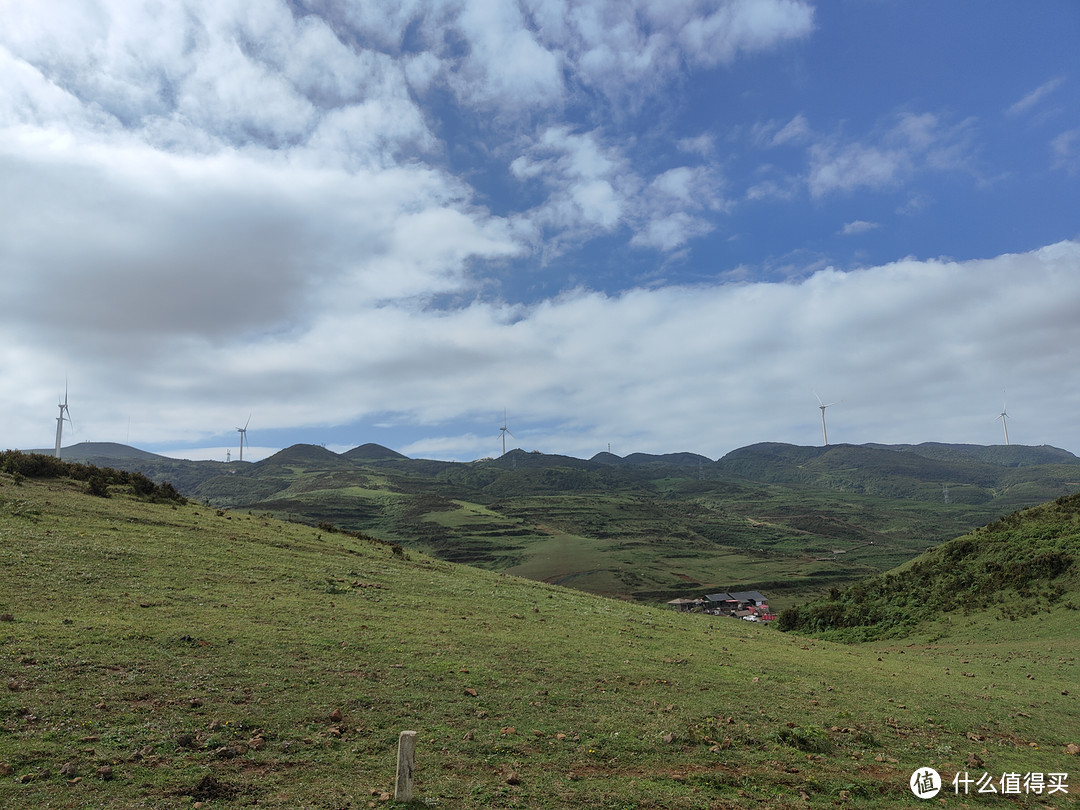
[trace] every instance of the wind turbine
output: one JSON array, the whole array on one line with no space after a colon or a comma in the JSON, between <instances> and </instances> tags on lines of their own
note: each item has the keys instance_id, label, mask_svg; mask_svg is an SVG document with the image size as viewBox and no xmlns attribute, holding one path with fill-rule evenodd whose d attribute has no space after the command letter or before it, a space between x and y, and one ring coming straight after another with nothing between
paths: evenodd
<instances>
[{"instance_id":1,"label":"wind turbine","mask_svg":"<svg viewBox=\"0 0 1080 810\"><path fill-rule=\"evenodd\" d=\"M505 455L506 451L506 442L505 444L506 435L508 434L512 437L516 438L512 432L509 429L507 425L506 411L504 408L504 424L500 429L501 433L502 447L502 455Z\"/></svg>"},{"instance_id":2,"label":"wind turbine","mask_svg":"<svg viewBox=\"0 0 1080 810\"><path fill-rule=\"evenodd\" d=\"M248 425L250 422L251 415L249 412L249 417L243 428L237 427L236 429L240 434L240 448L239 461L243 461L243 449L246 442L246 432Z\"/></svg>"},{"instance_id":3,"label":"wind turbine","mask_svg":"<svg viewBox=\"0 0 1080 810\"><path fill-rule=\"evenodd\" d=\"M1007 420L1008 416L1004 400L1003 401L1003 410L997 418L1001 420L1004 432L1005 442L1007 447L1009 444L1009 439L1007 429Z\"/></svg>"},{"instance_id":4,"label":"wind turbine","mask_svg":"<svg viewBox=\"0 0 1080 810\"><path fill-rule=\"evenodd\" d=\"M827 404L823 403L820 397L815 393L815 398L818 400L821 413L821 417L823 437L823 442L826 447L828 444L825 413L826 408L839 403L831 403Z\"/></svg>"},{"instance_id":5,"label":"wind turbine","mask_svg":"<svg viewBox=\"0 0 1080 810\"><path fill-rule=\"evenodd\" d=\"M62 430L62 425L65 420L70 424L72 424L68 407L68 389L67 382L65 382L65 390L63 402L58 402L59 412L57 419L57 425L55 445L55 457L59 458L61 450Z\"/></svg>"}]
</instances>

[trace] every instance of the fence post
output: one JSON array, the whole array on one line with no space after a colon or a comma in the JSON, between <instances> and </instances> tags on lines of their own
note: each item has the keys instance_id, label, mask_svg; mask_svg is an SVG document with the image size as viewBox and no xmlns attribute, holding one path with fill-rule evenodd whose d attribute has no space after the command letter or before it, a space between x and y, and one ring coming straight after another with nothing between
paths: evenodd
<instances>
[{"instance_id":1,"label":"fence post","mask_svg":"<svg viewBox=\"0 0 1080 810\"><path fill-rule=\"evenodd\" d=\"M399 738L395 795L395 802L408 802L413 800L413 775L414 769L417 731L401 731Z\"/></svg>"}]
</instances>

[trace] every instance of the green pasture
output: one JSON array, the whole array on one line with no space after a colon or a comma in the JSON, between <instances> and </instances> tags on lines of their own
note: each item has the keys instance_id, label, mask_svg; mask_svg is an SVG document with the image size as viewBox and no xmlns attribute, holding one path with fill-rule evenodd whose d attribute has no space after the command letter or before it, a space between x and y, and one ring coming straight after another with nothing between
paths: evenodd
<instances>
[{"instance_id":1,"label":"green pasture","mask_svg":"<svg viewBox=\"0 0 1080 810\"><path fill-rule=\"evenodd\" d=\"M156 505L137 500L115 485L108 498L86 496L84 482L24 480L0 474L0 801L2 807L320 808L381 806L393 787L396 739L403 729L419 732L416 807L791 808L922 806L907 789L913 770L932 765L949 780L958 772L1075 772L1078 758L1064 752L1080 735L1077 652L1080 612L1058 604L1027 621L953 612L905 639L878 644L840 645L733 620L683 614L450 563L379 541L202 505ZM1065 807L1074 805L1080 784L1066 796L948 797L945 806Z\"/></svg>"}]
</instances>

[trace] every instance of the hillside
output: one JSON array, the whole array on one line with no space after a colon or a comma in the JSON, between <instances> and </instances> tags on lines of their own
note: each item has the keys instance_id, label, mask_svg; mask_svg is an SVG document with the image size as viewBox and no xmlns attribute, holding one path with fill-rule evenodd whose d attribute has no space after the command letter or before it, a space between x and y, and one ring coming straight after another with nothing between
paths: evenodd
<instances>
[{"instance_id":1,"label":"hillside","mask_svg":"<svg viewBox=\"0 0 1080 810\"><path fill-rule=\"evenodd\" d=\"M1046 501L1080 489L1080 459L1056 448L927 445L802 447L763 443L736 450L715 462L691 453L614 455L601 453L589 460L513 449L501 458L462 463L414 459L369 443L340 455L314 445L296 445L258 463L183 462L159 457L137 459L120 450L116 464L159 480L172 480L184 494L213 505L360 531L446 559L628 599L654 602L726 589L769 589L781 608L910 559L922 551L1022 507Z\"/></svg>"},{"instance_id":2,"label":"hillside","mask_svg":"<svg viewBox=\"0 0 1080 810\"><path fill-rule=\"evenodd\" d=\"M456 565L368 539L203 506L147 503L114 484L107 498L87 496L84 481L18 479L0 472L0 741L0 804L5 807L207 807L330 808L369 806L392 789L397 735L403 729L418 730L417 791L420 803L459 808L519 807L762 808L857 806L885 809L912 802L907 782L914 769L935 766L948 784L955 772L1074 772L1077 758L1065 752L1080 725L1074 661L1067 653L1080 627L1068 593L1029 622L1000 622L985 611L953 612L951 625L900 645L832 645L736 621L666 611ZM1066 797L1018 795L1011 807L1065 806Z\"/></svg>"},{"instance_id":3,"label":"hillside","mask_svg":"<svg viewBox=\"0 0 1080 810\"><path fill-rule=\"evenodd\" d=\"M790 609L781 615L780 628L814 632L830 638L862 640L901 636L949 611L989 611L998 619L1027 622L1060 604L1070 611L1080 611L1080 599L1074 598L1080 590L1080 495L1073 495L1021 512L1015 512L984 527L932 549L897 569L860 581L831 593L827 599Z\"/></svg>"}]
</instances>

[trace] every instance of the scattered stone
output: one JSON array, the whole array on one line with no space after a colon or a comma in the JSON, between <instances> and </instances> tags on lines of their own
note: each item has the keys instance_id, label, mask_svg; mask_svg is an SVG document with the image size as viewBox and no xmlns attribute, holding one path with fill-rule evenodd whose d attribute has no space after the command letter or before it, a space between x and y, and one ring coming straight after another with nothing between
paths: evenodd
<instances>
[{"instance_id":1,"label":"scattered stone","mask_svg":"<svg viewBox=\"0 0 1080 810\"><path fill-rule=\"evenodd\" d=\"M502 728L500 733L504 736L512 735L512 734L516 733L516 728L511 726L502 727Z\"/></svg>"},{"instance_id":2,"label":"scattered stone","mask_svg":"<svg viewBox=\"0 0 1080 810\"><path fill-rule=\"evenodd\" d=\"M506 783L510 785L520 785L520 777L516 771L510 771L506 778Z\"/></svg>"},{"instance_id":3,"label":"scattered stone","mask_svg":"<svg viewBox=\"0 0 1080 810\"><path fill-rule=\"evenodd\" d=\"M327 729L327 733L331 736L336 737L341 737L343 733L342 728L338 726L332 726Z\"/></svg>"},{"instance_id":4,"label":"scattered stone","mask_svg":"<svg viewBox=\"0 0 1080 810\"><path fill-rule=\"evenodd\" d=\"M474 738L474 733L471 729L465 733L462 739L465 741L472 741Z\"/></svg>"},{"instance_id":5,"label":"scattered stone","mask_svg":"<svg viewBox=\"0 0 1080 810\"><path fill-rule=\"evenodd\" d=\"M94 706L97 710L102 711L107 710L108 706L105 702L100 702Z\"/></svg>"},{"instance_id":6,"label":"scattered stone","mask_svg":"<svg viewBox=\"0 0 1080 810\"><path fill-rule=\"evenodd\" d=\"M200 708L205 704L201 698L191 698L188 705L192 708Z\"/></svg>"},{"instance_id":7,"label":"scattered stone","mask_svg":"<svg viewBox=\"0 0 1080 810\"><path fill-rule=\"evenodd\" d=\"M329 716L329 720L332 722L341 722L343 718L342 712L338 709L334 709Z\"/></svg>"},{"instance_id":8,"label":"scattered stone","mask_svg":"<svg viewBox=\"0 0 1080 810\"><path fill-rule=\"evenodd\" d=\"M981 757L975 754L970 754L966 761L966 765L971 768L977 768L981 767L985 764Z\"/></svg>"},{"instance_id":9,"label":"scattered stone","mask_svg":"<svg viewBox=\"0 0 1080 810\"><path fill-rule=\"evenodd\" d=\"M193 749L197 747L197 742L195 736L190 733L180 733L175 739L176 745L181 748L188 748Z\"/></svg>"},{"instance_id":10,"label":"scattered stone","mask_svg":"<svg viewBox=\"0 0 1080 810\"><path fill-rule=\"evenodd\" d=\"M15 679L11 679L7 681L7 688L11 691L15 692L24 691L26 688L26 684L19 681Z\"/></svg>"},{"instance_id":11,"label":"scattered stone","mask_svg":"<svg viewBox=\"0 0 1080 810\"><path fill-rule=\"evenodd\" d=\"M230 759L242 755L243 752L238 744L230 744L215 749L214 754L215 757L221 759Z\"/></svg>"},{"instance_id":12,"label":"scattered stone","mask_svg":"<svg viewBox=\"0 0 1080 810\"><path fill-rule=\"evenodd\" d=\"M14 768L7 762L0 762L0 776L11 776L14 772Z\"/></svg>"},{"instance_id":13,"label":"scattered stone","mask_svg":"<svg viewBox=\"0 0 1080 810\"><path fill-rule=\"evenodd\" d=\"M464 693L469 695L476 698L478 694L476 689L469 687L464 689Z\"/></svg>"},{"instance_id":14,"label":"scattered stone","mask_svg":"<svg viewBox=\"0 0 1080 810\"><path fill-rule=\"evenodd\" d=\"M390 793L384 792L379 795L379 802L389 802L392 797Z\"/></svg>"},{"instance_id":15,"label":"scattered stone","mask_svg":"<svg viewBox=\"0 0 1080 810\"><path fill-rule=\"evenodd\" d=\"M265 747L265 740L260 734L248 740L248 747L252 750L260 750Z\"/></svg>"},{"instance_id":16,"label":"scattered stone","mask_svg":"<svg viewBox=\"0 0 1080 810\"><path fill-rule=\"evenodd\" d=\"M75 763L71 762L67 762L60 767L59 772L62 776L70 779L78 775L78 769Z\"/></svg>"},{"instance_id":17,"label":"scattered stone","mask_svg":"<svg viewBox=\"0 0 1080 810\"><path fill-rule=\"evenodd\" d=\"M1064 748L1064 753L1070 755L1076 755L1080 754L1080 745L1073 743L1069 743Z\"/></svg>"},{"instance_id":18,"label":"scattered stone","mask_svg":"<svg viewBox=\"0 0 1080 810\"><path fill-rule=\"evenodd\" d=\"M16 778L16 782L23 784L29 783L33 781L37 778L37 774L33 773L26 773Z\"/></svg>"},{"instance_id":19,"label":"scattered stone","mask_svg":"<svg viewBox=\"0 0 1080 810\"><path fill-rule=\"evenodd\" d=\"M67 781L68 785L77 785L83 781L82 777L77 776Z\"/></svg>"},{"instance_id":20,"label":"scattered stone","mask_svg":"<svg viewBox=\"0 0 1080 810\"><path fill-rule=\"evenodd\" d=\"M556 740L562 741L566 739L566 734L560 732L555 735Z\"/></svg>"},{"instance_id":21,"label":"scattered stone","mask_svg":"<svg viewBox=\"0 0 1080 810\"><path fill-rule=\"evenodd\" d=\"M567 773L566 778L571 781L576 781L580 778L576 772L572 771Z\"/></svg>"},{"instance_id":22,"label":"scattered stone","mask_svg":"<svg viewBox=\"0 0 1080 810\"><path fill-rule=\"evenodd\" d=\"M674 733L669 732L664 734L661 738L665 744L670 744L674 741Z\"/></svg>"},{"instance_id":23,"label":"scattered stone","mask_svg":"<svg viewBox=\"0 0 1080 810\"><path fill-rule=\"evenodd\" d=\"M13 622L14 618L13 614L9 613L2 613L0 616L0 621L7 622Z\"/></svg>"},{"instance_id":24,"label":"scattered stone","mask_svg":"<svg viewBox=\"0 0 1080 810\"><path fill-rule=\"evenodd\" d=\"M104 765L96 768L95 775L102 780L109 780L113 778L113 769L111 765Z\"/></svg>"}]
</instances>

